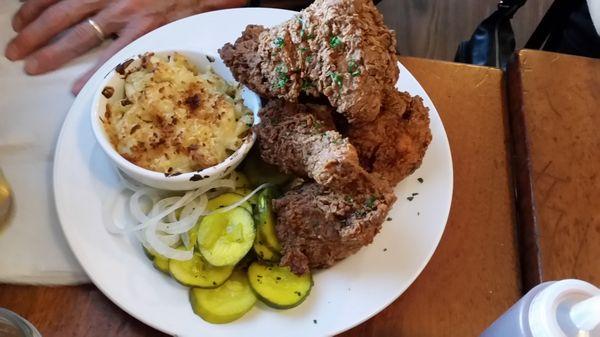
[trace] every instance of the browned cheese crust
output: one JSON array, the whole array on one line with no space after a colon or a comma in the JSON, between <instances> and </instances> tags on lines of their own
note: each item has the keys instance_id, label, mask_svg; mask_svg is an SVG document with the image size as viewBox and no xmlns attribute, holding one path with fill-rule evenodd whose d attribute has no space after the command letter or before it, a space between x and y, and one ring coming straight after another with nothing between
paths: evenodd
<instances>
[{"instance_id":1,"label":"browned cheese crust","mask_svg":"<svg viewBox=\"0 0 600 337\"><path fill-rule=\"evenodd\" d=\"M302 93L314 96L325 95L331 104L352 123L373 121L381 109L384 94L382 88L393 86L397 81L399 73L397 65L395 34L384 25L383 18L371 0L316 0L313 4L292 19L270 29L249 25L234 44L226 44L219 52L226 65L231 69L237 80L264 97L285 99L294 103Z\"/></svg>"},{"instance_id":2,"label":"browned cheese crust","mask_svg":"<svg viewBox=\"0 0 600 337\"><path fill-rule=\"evenodd\" d=\"M414 172L421 164L426 151L432 139L428 109L424 106L421 98L417 96L413 97L406 93L399 92L392 88L385 97L383 110L374 122L357 125L350 125L348 135L350 141L358 151L361 163L368 171L379 175L390 182L390 186L395 186L406 177Z\"/></svg>"},{"instance_id":3,"label":"browned cheese crust","mask_svg":"<svg viewBox=\"0 0 600 337\"><path fill-rule=\"evenodd\" d=\"M374 237L380 230L382 225L395 199L392 193L385 193L377 196L368 194L356 195L350 195L334 191L315 183L307 183L299 188L289 191L281 198L273 201L274 209L277 213L276 232L283 246L281 265L289 265L293 272L300 274L307 272L312 268L326 268L355 253L362 247L371 243Z\"/></svg>"}]
</instances>

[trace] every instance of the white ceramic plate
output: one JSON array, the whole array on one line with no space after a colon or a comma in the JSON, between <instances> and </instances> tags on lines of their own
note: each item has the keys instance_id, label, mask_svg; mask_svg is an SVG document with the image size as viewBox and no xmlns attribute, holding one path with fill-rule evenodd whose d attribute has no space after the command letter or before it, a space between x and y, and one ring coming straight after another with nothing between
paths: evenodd
<instances>
[{"instance_id":1,"label":"white ceramic plate","mask_svg":"<svg viewBox=\"0 0 600 337\"><path fill-rule=\"evenodd\" d=\"M409 72L402 66L398 88L423 97L426 105L430 108L433 139L421 168L395 188L398 200L390 214L392 220L385 223L374 243L330 269L316 273L312 293L303 304L291 310L277 311L260 304L241 319L227 325L211 325L194 315L188 302L186 289L154 269L144 256L139 245L130 238L110 235L104 228L102 222L102 209L120 187L113 168L95 141L90 125L91 99L101 80L115 65L131 56L148 51L173 50L190 50L214 54L225 42L234 41L247 24L275 25L291 17L295 12L273 9L238 9L201 14L172 23L148 34L122 50L104 65L89 81L75 101L65 121L57 143L54 167L54 187L56 206L63 230L72 250L92 281L107 297L132 316L161 331L178 336L230 336L243 337L272 336L301 337L334 335L363 322L383 309L403 293L424 268L435 250L444 230L451 203L453 181L452 164L448 140L436 109L423 89ZM413 201L406 200L413 192L418 194ZM421 184L416 179L420 177L425 181Z\"/></svg>"}]
</instances>

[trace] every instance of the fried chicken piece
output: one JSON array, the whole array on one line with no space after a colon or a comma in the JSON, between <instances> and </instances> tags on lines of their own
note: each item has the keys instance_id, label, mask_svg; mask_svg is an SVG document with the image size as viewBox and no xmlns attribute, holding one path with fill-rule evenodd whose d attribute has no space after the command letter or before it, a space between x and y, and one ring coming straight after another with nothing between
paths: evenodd
<instances>
[{"instance_id":1,"label":"fried chicken piece","mask_svg":"<svg viewBox=\"0 0 600 337\"><path fill-rule=\"evenodd\" d=\"M316 183L312 182L287 192L282 198L273 201L273 206L277 216L276 233L283 247L281 265L289 266L295 274L303 274L314 268L326 268L355 253L362 247L371 243L374 237L380 230L395 199L394 195L389 190L379 194L372 194L350 195L333 191Z\"/></svg>"},{"instance_id":2,"label":"fried chicken piece","mask_svg":"<svg viewBox=\"0 0 600 337\"><path fill-rule=\"evenodd\" d=\"M352 123L373 121L381 109L383 94L381 88L394 86L399 74L397 65L395 33L384 25L383 18L371 0L316 0L313 4L292 19L270 29L255 25L248 26L234 45L227 43L219 52L226 65L231 69L236 79L262 96L270 98L281 98L295 103L302 92L315 97L325 95L331 104Z\"/></svg>"},{"instance_id":3,"label":"fried chicken piece","mask_svg":"<svg viewBox=\"0 0 600 337\"><path fill-rule=\"evenodd\" d=\"M413 97L406 93L399 92L392 88L385 97L382 112L374 122L357 125L349 125L347 136L358 151L361 164L367 171L379 175L388 181L394 186L417 169L421 164L426 151L432 139L428 109L424 106L421 98L417 96Z\"/></svg>"},{"instance_id":4,"label":"fried chicken piece","mask_svg":"<svg viewBox=\"0 0 600 337\"><path fill-rule=\"evenodd\" d=\"M280 100L271 100L259 113L261 123L254 127L258 138L258 143L262 159L267 163L278 166L282 171L302 177L313 179L319 184L337 191L350 191L354 193L368 193L373 192L378 181L361 167L356 149L339 133L335 129L331 115L332 111L330 107L320 105L291 103Z\"/></svg>"}]
</instances>

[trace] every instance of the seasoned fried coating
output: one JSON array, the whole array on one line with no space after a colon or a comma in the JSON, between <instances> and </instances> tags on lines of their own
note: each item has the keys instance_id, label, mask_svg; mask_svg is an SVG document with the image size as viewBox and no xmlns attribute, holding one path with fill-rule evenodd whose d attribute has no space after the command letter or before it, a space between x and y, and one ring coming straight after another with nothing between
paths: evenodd
<instances>
[{"instance_id":1,"label":"seasoned fried coating","mask_svg":"<svg viewBox=\"0 0 600 337\"><path fill-rule=\"evenodd\" d=\"M236 79L262 96L270 98L281 98L294 103L302 93L316 97L324 94L331 104L352 123L373 121L380 111L384 94L382 88L394 86L399 74L397 63L395 34L384 25L383 18L371 0L316 0L313 4L292 19L270 29L258 26L248 26L234 45L227 43L219 52L226 65L231 69Z\"/></svg>"},{"instance_id":2,"label":"seasoned fried coating","mask_svg":"<svg viewBox=\"0 0 600 337\"><path fill-rule=\"evenodd\" d=\"M313 268L326 268L355 253L362 247L371 243L374 237L379 231L395 199L392 193L350 195L334 191L311 181L296 189L289 191L281 198L273 201L273 206L277 216L276 233L283 247L281 264L290 267L294 273L303 274Z\"/></svg>"},{"instance_id":3,"label":"seasoned fried coating","mask_svg":"<svg viewBox=\"0 0 600 337\"><path fill-rule=\"evenodd\" d=\"M258 137L258 143L262 159L267 163L278 166L282 171L302 177L313 179L319 184L337 191L350 191L354 193L367 193L378 190L379 182L361 167L356 149L335 130L331 115L331 108L319 105L290 103L282 100L272 100L258 113L261 121L254 128Z\"/></svg>"},{"instance_id":4,"label":"seasoned fried coating","mask_svg":"<svg viewBox=\"0 0 600 337\"><path fill-rule=\"evenodd\" d=\"M347 135L350 141L358 151L361 164L366 170L381 176L394 186L417 169L421 164L426 151L432 139L428 109L424 106L421 98L417 96L413 97L406 93L401 93L394 89L390 89L385 97L382 111L375 121L358 125L350 125Z\"/></svg>"},{"instance_id":5,"label":"seasoned fried coating","mask_svg":"<svg viewBox=\"0 0 600 337\"><path fill-rule=\"evenodd\" d=\"M394 33L385 27L382 16L370 0L316 0L313 4L290 20L272 28L250 25L233 44L228 43L219 50L221 57L239 82L271 101L259 112L260 123L254 127L262 160L306 180L272 202L277 217L276 232L282 247L281 265L290 266L293 272L301 274L313 268L327 268L371 243L380 229L396 198L391 188L420 166L432 136L429 127L429 115L420 98L399 92L393 88L399 77ZM308 98L326 99L332 107L312 104L300 104Z\"/></svg>"}]
</instances>

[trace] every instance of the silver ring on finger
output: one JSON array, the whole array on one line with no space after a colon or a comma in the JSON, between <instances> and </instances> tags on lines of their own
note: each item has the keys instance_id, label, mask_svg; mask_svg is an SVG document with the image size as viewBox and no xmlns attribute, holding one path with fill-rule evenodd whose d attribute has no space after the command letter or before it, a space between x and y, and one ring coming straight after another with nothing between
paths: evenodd
<instances>
[{"instance_id":1,"label":"silver ring on finger","mask_svg":"<svg viewBox=\"0 0 600 337\"><path fill-rule=\"evenodd\" d=\"M98 24L97 22L90 18L88 18L87 21L90 24L94 31L96 35L99 39L100 41L104 41L106 38L106 36L103 30Z\"/></svg>"}]
</instances>

